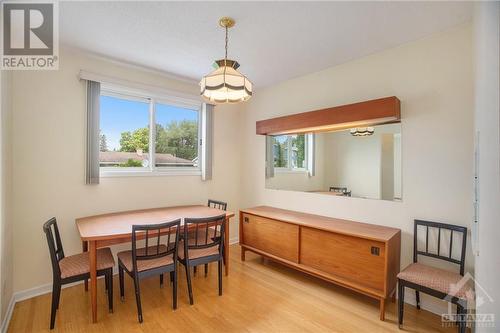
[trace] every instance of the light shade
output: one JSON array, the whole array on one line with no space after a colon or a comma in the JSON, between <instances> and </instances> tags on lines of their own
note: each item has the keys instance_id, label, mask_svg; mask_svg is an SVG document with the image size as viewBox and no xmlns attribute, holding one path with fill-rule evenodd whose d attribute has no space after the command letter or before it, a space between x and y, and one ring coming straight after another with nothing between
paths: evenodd
<instances>
[{"instance_id":1,"label":"light shade","mask_svg":"<svg viewBox=\"0 0 500 333\"><path fill-rule=\"evenodd\" d=\"M350 129L350 131L351 135L356 136L369 136L373 134L374 132L374 128L372 127L361 127L359 128L354 128Z\"/></svg>"},{"instance_id":2,"label":"light shade","mask_svg":"<svg viewBox=\"0 0 500 333\"><path fill-rule=\"evenodd\" d=\"M234 103L246 101L252 97L252 83L243 75L236 70L239 66L238 62L229 59L227 60L217 60L215 63L216 69L204 77L200 82L201 95L208 103Z\"/></svg>"}]
</instances>

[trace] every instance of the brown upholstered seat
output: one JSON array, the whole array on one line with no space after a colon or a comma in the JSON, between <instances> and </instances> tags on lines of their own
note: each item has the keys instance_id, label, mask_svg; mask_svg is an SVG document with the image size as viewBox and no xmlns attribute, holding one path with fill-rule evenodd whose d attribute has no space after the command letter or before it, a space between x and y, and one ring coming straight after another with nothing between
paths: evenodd
<instances>
[{"instance_id":1,"label":"brown upholstered seat","mask_svg":"<svg viewBox=\"0 0 500 333\"><path fill-rule=\"evenodd\" d=\"M218 245L217 245L202 249L188 249L189 259L195 259L219 254L219 249ZM179 258L183 260L184 258L184 241L180 241L179 244L178 254ZM193 239L191 239L189 244L193 244L194 246L194 242Z\"/></svg>"},{"instance_id":2,"label":"brown upholstered seat","mask_svg":"<svg viewBox=\"0 0 500 333\"><path fill-rule=\"evenodd\" d=\"M173 255L168 255L157 258L137 261L138 271L140 272L168 265L173 264ZM127 250L117 254L118 260L122 262L126 269L130 272L133 270L132 250ZM148 247L148 255L155 254L157 250L157 246ZM159 250L159 254L167 252L167 246L160 243ZM137 255L146 255L146 248L141 248L137 250Z\"/></svg>"},{"instance_id":3,"label":"brown upholstered seat","mask_svg":"<svg viewBox=\"0 0 500 333\"><path fill-rule=\"evenodd\" d=\"M459 298L466 299L471 296L465 293L472 288L469 283L465 283L458 291L452 289L453 285L457 285L463 276L457 273L452 272L419 263L412 263L396 276L400 279L444 293L444 294L453 295Z\"/></svg>"},{"instance_id":4,"label":"brown upholstered seat","mask_svg":"<svg viewBox=\"0 0 500 333\"><path fill-rule=\"evenodd\" d=\"M61 273L61 278L66 278L83 274L90 272L89 253L87 251L82 253L73 255L62 258L59 262L59 265ZM113 267L115 263L113 256L109 248L102 248L97 250L97 270L101 270Z\"/></svg>"}]
</instances>

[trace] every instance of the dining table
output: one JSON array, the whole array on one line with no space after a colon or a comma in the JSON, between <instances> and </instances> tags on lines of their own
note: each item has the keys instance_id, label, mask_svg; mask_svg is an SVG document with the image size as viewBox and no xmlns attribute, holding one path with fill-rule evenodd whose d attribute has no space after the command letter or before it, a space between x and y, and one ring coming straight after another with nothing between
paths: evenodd
<instances>
[{"instance_id":1,"label":"dining table","mask_svg":"<svg viewBox=\"0 0 500 333\"><path fill-rule=\"evenodd\" d=\"M97 249L117 244L131 242L132 230L132 225L142 225L155 224L180 219L182 225L185 218L201 218L226 215L224 235L224 255L225 275L227 276L229 272L229 224L230 218L235 217L233 212L225 211L214 208L201 205L187 205L185 206L165 207L135 210L110 213L78 218L76 220L76 225L82 241L82 247L84 252L89 252L90 275L90 287L92 314L92 322L97 323ZM85 280L85 288L88 289L88 282Z\"/></svg>"}]
</instances>

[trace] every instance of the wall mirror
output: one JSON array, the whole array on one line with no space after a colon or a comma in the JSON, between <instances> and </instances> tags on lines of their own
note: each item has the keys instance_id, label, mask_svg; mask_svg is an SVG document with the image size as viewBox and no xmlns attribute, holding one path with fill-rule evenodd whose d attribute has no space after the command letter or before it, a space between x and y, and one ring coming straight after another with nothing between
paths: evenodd
<instances>
[{"instance_id":1,"label":"wall mirror","mask_svg":"<svg viewBox=\"0 0 500 333\"><path fill-rule=\"evenodd\" d=\"M392 123L368 127L353 128L327 132L298 134L266 135L266 188L273 189L310 192L326 195L400 201L402 197L401 152L401 123Z\"/></svg>"}]
</instances>

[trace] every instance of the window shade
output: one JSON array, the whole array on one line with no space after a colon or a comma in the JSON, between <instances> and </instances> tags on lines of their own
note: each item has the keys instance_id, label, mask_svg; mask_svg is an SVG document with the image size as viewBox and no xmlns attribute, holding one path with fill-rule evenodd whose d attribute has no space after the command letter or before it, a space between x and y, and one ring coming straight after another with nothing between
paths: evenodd
<instances>
[{"instance_id":1,"label":"window shade","mask_svg":"<svg viewBox=\"0 0 500 333\"><path fill-rule=\"evenodd\" d=\"M315 176L315 134L313 133L306 134L307 141L306 139L307 145L307 168L308 174L310 177Z\"/></svg>"},{"instance_id":2,"label":"window shade","mask_svg":"<svg viewBox=\"0 0 500 333\"><path fill-rule=\"evenodd\" d=\"M202 162L201 166L202 174L202 180L211 180L212 178L213 149L213 115L214 105L204 103L202 107L202 134L201 138L202 152Z\"/></svg>"},{"instance_id":3,"label":"window shade","mask_svg":"<svg viewBox=\"0 0 500 333\"><path fill-rule=\"evenodd\" d=\"M265 170L266 178L270 178L274 177L274 152L273 137L271 136L266 136L266 166Z\"/></svg>"},{"instance_id":4,"label":"window shade","mask_svg":"<svg viewBox=\"0 0 500 333\"><path fill-rule=\"evenodd\" d=\"M86 184L99 184L99 134L100 126L99 122L100 114L99 116L100 106L100 83L93 81L87 81L87 134L86 157Z\"/></svg>"}]
</instances>

